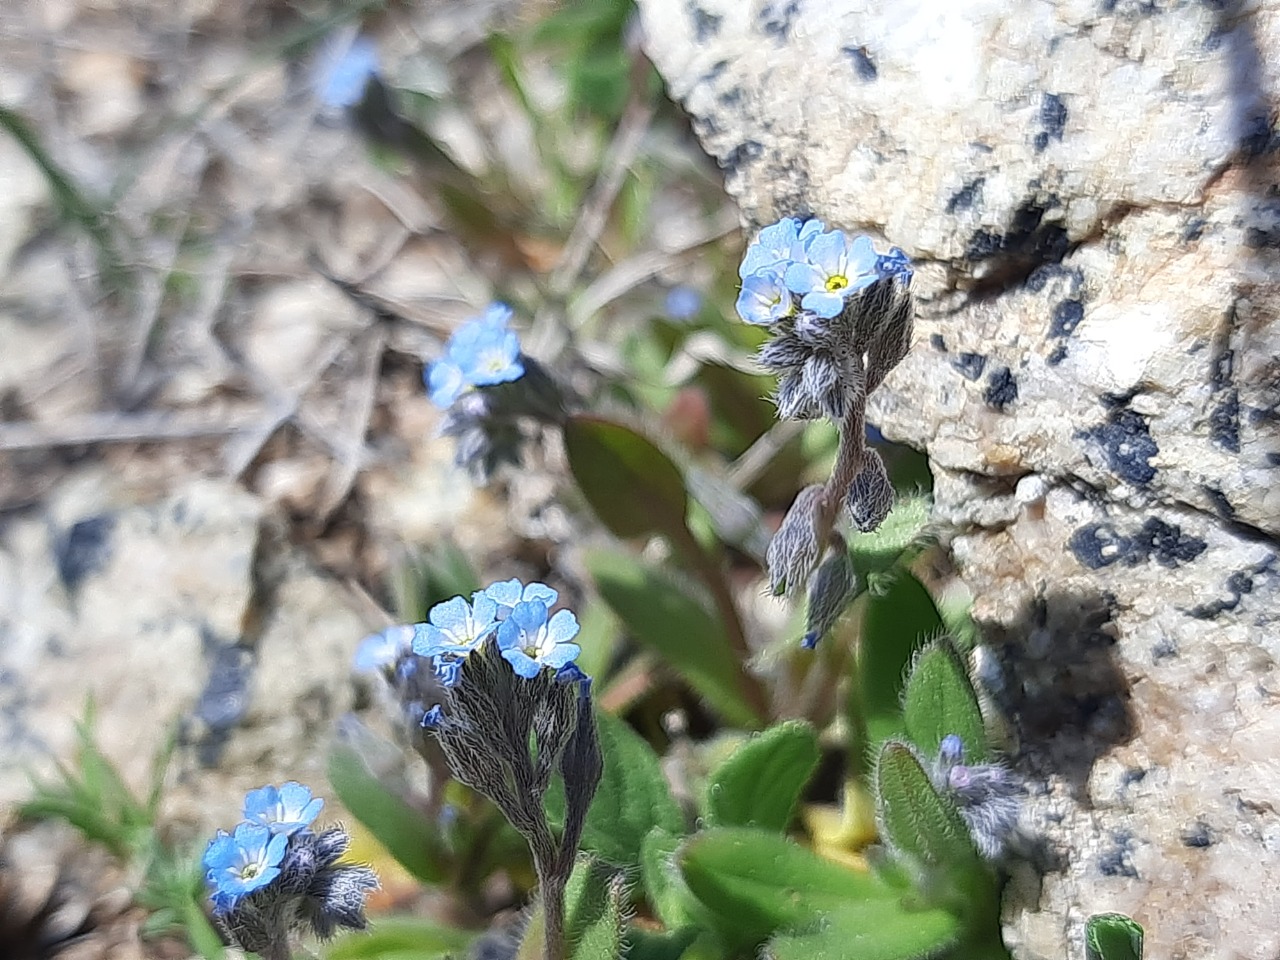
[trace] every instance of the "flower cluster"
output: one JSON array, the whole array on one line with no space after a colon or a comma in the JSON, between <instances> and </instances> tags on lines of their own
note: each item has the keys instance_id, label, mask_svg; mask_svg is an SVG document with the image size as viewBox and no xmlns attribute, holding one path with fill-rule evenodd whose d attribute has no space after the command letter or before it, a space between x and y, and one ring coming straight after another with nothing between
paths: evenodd
<instances>
[{"instance_id":1,"label":"flower cluster","mask_svg":"<svg viewBox=\"0 0 1280 960\"><path fill-rule=\"evenodd\" d=\"M803 645L812 647L836 621L856 591L856 579L834 525L842 507L859 531L875 530L892 509L893 489L880 456L865 445L866 406L869 396L907 353L912 334L911 264L904 251L894 246L887 255L878 253L869 238L828 229L820 220L787 218L764 228L747 250L738 271L743 282L736 309L745 322L769 327L771 338L759 349L758 362L779 378L775 397L780 418L792 419L830 418L840 426L840 443L834 472L826 483L802 490L771 543L765 560L775 595L804 589L815 570L822 574L809 591L809 615Z\"/></svg>"},{"instance_id":2,"label":"flower cluster","mask_svg":"<svg viewBox=\"0 0 1280 960\"><path fill-rule=\"evenodd\" d=\"M230 833L219 830L207 846L202 862L216 917L230 938L242 948L270 958L289 956L288 940L291 929L310 928L318 937L328 938L340 927L361 929L365 927L364 907L367 894L379 886L374 871L362 866L337 865L351 839L340 826L314 833L309 827L323 808L323 799L313 798L310 789L292 780L279 787L269 785L250 791L245 797L242 822Z\"/></svg>"},{"instance_id":3,"label":"flower cluster","mask_svg":"<svg viewBox=\"0 0 1280 960\"><path fill-rule=\"evenodd\" d=\"M498 467L505 463L518 464L525 433L520 422L526 419L551 424L559 423L564 417L564 400L560 388L537 362L522 353L518 335L508 327L513 313L506 304L494 303L480 316L460 326L447 343L441 358L428 366L423 375L432 403L446 412L440 432L455 439L455 462L469 471L478 483L485 483Z\"/></svg>"},{"instance_id":4,"label":"flower cluster","mask_svg":"<svg viewBox=\"0 0 1280 960\"><path fill-rule=\"evenodd\" d=\"M908 257L896 246L887 255L878 254L868 236L850 237L839 230L828 230L821 221L786 218L763 229L747 251L738 271L743 284L736 308L747 323L771 325L802 312L827 320L840 315L851 297L879 280L899 277L909 283L912 273Z\"/></svg>"}]
</instances>

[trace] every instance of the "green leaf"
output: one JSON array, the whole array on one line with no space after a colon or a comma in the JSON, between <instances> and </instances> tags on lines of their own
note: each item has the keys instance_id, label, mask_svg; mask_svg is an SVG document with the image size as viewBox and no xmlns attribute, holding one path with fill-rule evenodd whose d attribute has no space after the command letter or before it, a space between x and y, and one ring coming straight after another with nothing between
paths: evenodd
<instances>
[{"instance_id":1,"label":"green leaf","mask_svg":"<svg viewBox=\"0 0 1280 960\"><path fill-rule=\"evenodd\" d=\"M896 849L927 864L970 868L976 864L978 855L967 828L954 804L937 792L923 767L907 744L890 740L883 745L876 770L876 792L883 835Z\"/></svg>"},{"instance_id":2,"label":"green leaf","mask_svg":"<svg viewBox=\"0 0 1280 960\"><path fill-rule=\"evenodd\" d=\"M448 855L440 834L418 809L384 785L380 779L372 774L357 752L345 745L335 744L329 755L328 776L335 793L343 804L412 875L427 883L439 883L447 877Z\"/></svg>"},{"instance_id":3,"label":"green leaf","mask_svg":"<svg viewBox=\"0 0 1280 960\"><path fill-rule=\"evenodd\" d=\"M476 934L418 918L386 916L377 919L368 930L341 935L323 952L324 960L389 960L393 958L415 956L420 958L453 951L458 957L465 956Z\"/></svg>"},{"instance_id":4,"label":"green leaf","mask_svg":"<svg viewBox=\"0 0 1280 960\"><path fill-rule=\"evenodd\" d=\"M882 576L911 556L927 541L927 530L931 509L931 500L927 495L919 494L899 499L889 515L876 530L868 533L855 533L847 540L856 571L874 588Z\"/></svg>"},{"instance_id":5,"label":"green leaf","mask_svg":"<svg viewBox=\"0 0 1280 960\"><path fill-rule=\"evenodd\" d=\"M641 880L649 901L657 915L668 929L674 930L690 926L696 921L689 909L691 896L675 863L675 855L682 842L682 838L660 827L656 827L645 836L641 849Z\"/></svg>"},{"instance_id":6,"label":"green leaf","mask_svg":"<svg viewBox=\"0 0 1280 960\"><path fill-rule=\"evenodd\" d=\"M964 665L948 639L944 638L924 649L916 659L907 681L903 699L904 716L907 735L926 756L931 758L937 755L942 739L951 733L959 736L964 745L966 763L982 763L988 759L987 740L979 701Z\"/></svg>"},{"instance_id":7,"label":"green leaf","mask_svg":"<svg viewBox=\"0 0 1280 960\"><path fill-rule=\"evenodd\" d=\"M814 729L804 721L788 721L770 728L746 741L710 775L707 794L707 819L712 826L754 826L781 832L789 825L802 792L820 761L820 750Z\"/></svg>"},{"instance_id":8,"label":"green leaf","mask_svg":"<svg viewBox=\"0 0 1280 960\"><path fill-rule=\"evenodd\" d=\"M656 652L665 664L687 681L723 718L734 725L753 727L761 722L742 697L741 666L732 651L723 624L687 592L679 581L638 561L633 555L612 550L591 550L584 559L598 592L637 641Z\"/></svg>"},{"instance_id":9,"label":"green leaf","mask_svg":"<svg viewBox=\"0 0 1280 960\"><path fill-rule=\"evenodd\" d=\"M680 960L700 932L694 927L686 927L681 929L659 933L635 926L628 926L624 935L624 955L627 960Z\"/></svg>"},{"instance_id":10,"label":"green leaf","mask_svg":"<svg viewBox=\"0 0 1280 960\"><path fill-rule=\"evenodd\" d=\"M901 703L901 697L908 666L915 651L942 629L942 622L930 594L915 576L905 570L898 573L885 592L868 596L857 662L860 698L852 695L851 710L862 710L870 743L874 745L885 739L905 732Z\"/></svg>"},{"instance_id":11,"label":"green leaf","mask_svg":"<svg viewBox=\"0 0 1280 960\"><path fill-rule=\"evenodd\" d=\"M674 835L684 831L683 817L667 785L657 756L645 741L623 721L608 714L599 713L597 721L603 766L603 776L587 815L581 846L611 864L630 867L640 866L642 845L647 834L657 826ZM547 808L553 820L563 821L563 791L557 780L557 788L548 793Z\"/></svg>"},{"instance_id":12,"label":"green leaf","mask_svg":"<svg viewBox=\"0 0 1280 960\"><path fill-rule=\"evenodd\" d=\"M652 442L627 426L591 415L575 415L564 426L565 445L571 471L586 500L604 525L620 539L660 533L679 538L684 533L687 508L687 495L683 478L674 463Z\"/></svg>"},{"instance_id":13,"label":"green leaf","mask_svg":"<svg viewBox=\"0 0 1280 960\"><path fill-rule=\"evenodd\" d=\"M1086 960L1142 960L1144 930L1137 922L1122 914L1109 913L1091 916L1086 925Z\"/></svg>"},{"instance_id":14,"label":"green leaf","mask_svg":"<svg viewBox=\"0 0 1280 960\"><path fill-rule=\"evenodd\" d=\"M897 901L897 892L873 874L855 872L824 859L780 835L751 828L725 827L704 831L686 842L677 855L677 862L688 888L708 913L709 920L731 949L744 950L759 944L778 931L791 931L812 926L824 913L847 907L850 903L870 900Z\"/></svg>"},{"instance_id":15,"label":"green leaf","mask_svg":"<svg viewBox=\"0 0 1280 960\"><path fill-rule=\"evenodd\" d=\"M777 936L767 946L763 955L771 960L907 960L934 955L956 941L960 928L960 921L948 911L937 908L908 908L898 900L869 900L850 903L831 913L817 930Z\"/></svg>"},{"instance_id":16,"label":"green leaf","mask_svg":"<svg viewBox=\"0 0 1280 960\"><path fill-rule=\"evenodd\" d=\"M600 887L604 895L600 908L589 917L581 917L575 927L567 927L572 960L619 960L622 956L624 916L623 911L623 879L619 876L614 876Z\"/></svg>"}]
</instances>

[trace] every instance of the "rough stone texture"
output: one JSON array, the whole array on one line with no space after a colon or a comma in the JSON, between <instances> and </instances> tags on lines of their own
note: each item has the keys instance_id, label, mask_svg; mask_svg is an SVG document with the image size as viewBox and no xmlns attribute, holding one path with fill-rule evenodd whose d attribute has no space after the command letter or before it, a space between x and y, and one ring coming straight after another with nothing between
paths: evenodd
<instances>
[{"instance_id":1,"label":"rough stone texture","mask_svg":"<svg viewBox=\"0 0 1280 960\"><path fill-rule=\"evenodd\" d=\"M882 235L917 260L918 344L876 397L872 417L888 437L926 448L934 465L938 514L956 525L955 551L997 655L986 674L1015 734L1018 765L1037 783L1026 825L1043 839L1042 882L1021 870L1006 902L1006 937L1020 959L1080 955L1083 919L1097 910L1127 909L1145 924L1152 957L1273 959L1280 950L1280 747L1280 430L1280 196L1275 118L1280 62L1261 53L1280 48L1278 2L918 2L640 0L650 52L753 225L803 213Z\"/></svg>"}]
</instances>

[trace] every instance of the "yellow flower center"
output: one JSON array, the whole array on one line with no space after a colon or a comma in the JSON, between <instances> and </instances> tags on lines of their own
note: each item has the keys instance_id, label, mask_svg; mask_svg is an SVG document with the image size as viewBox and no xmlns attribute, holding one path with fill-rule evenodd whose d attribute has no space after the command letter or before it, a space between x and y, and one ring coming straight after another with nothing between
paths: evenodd
<instances>
[{"instance_id":1,"label":"yellow flower center","mask_svg":"<svg viewBox=\"0 0 1280 960\"><path fill-rule=\"evenodd\" d=\"M251 863L244 866L241 873L241 879L246 880L254 879L259 874L260 868L258 863Z\"/></svg>"},{"instance_id":2,"label":"yellow flower center","mask_svg":"<svg viewBox=\"0 0 1280 960\"><path fill-rule=\"evenodd\" d=\"M846 277L842 275L833 275L828 277L825 283L825 288L827 292L834 292L842 290L848 287L849 283Z\"/></svg>"}]
</instances>

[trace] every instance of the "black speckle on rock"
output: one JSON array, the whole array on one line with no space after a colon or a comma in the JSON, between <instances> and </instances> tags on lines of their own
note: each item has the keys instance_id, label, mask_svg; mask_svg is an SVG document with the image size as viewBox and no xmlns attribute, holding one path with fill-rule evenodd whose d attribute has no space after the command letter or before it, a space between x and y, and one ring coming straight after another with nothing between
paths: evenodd
<instances>
[{"instance_id":1,"label":"black speckle on rock","mask_svg":"<svg viewBox=\"0 0 1280 960\"><path fill-rule=\"evenodd\" d=\"M115 525L115 516L102 514L77 521L55 545L56 562L60 577L67 589L74 591L86 577L101 570L109 560L111 553L111 538Z\"/></svg>"},{"instance_id":2,"label":"black speckle on rock","mask_svg":"<svg viewBox=\"0 0 1280 960\"><path fill-rule=\"evenodd\" d=\"M1036 268L1027 278L1025 285L1028 290L1035 293L1042 292L1050 282L1056 279L1063 280L1070 293L1075 294L1078 290L1084 279L1083 271L1078 268L1068 268L1057 262L1045 264Z\"/></svg>"},{"instance_id":3,"label":"black speckle on rock","mask_svg":"<svg viewBox=\"0 0 1280 960\"><path fill-rule=\"evenodd\" d=\"M947 353L947 349L945 341L942 335L938 333L933 333L930 337L930 343L933 349L943 353Z\"/></svg>"},{"instance_id":4,"label":"black speckle on rock","mask_svg":"<svg viewBox=\"0 0 1280 960\"><path fill-rule=\"evenodd\" d=\"M1005 279L1021 284L1036 269L1047 263L1058 264L1069 250L1070 244L1066 231L1060 224L1044 221L1044 214L1051 207L1059 204L1057 196L1050 195L1040 199L1029 199L1015 212L1007 232L1002 235L987 229L980 229L971 234L965 255L970 261L979 262L999 257L1006 262L1005 273L1013 275ZM1039 185L1032 181L1028 188L1039 190Z\"/></svg>"},{"instance_id":5,"label":"black speckle on rock","mask_svg":"<svg viewBox=\"0 0 1280 960\"><path fill-rule=\"evenodd\" d=\"M963 376L968 380L975 381L981 377L986 365L986 357L982 354L966 352L961 352L952 361L952 366Z\"/></svg>"},{"instance_id":6,"label":"black speckle on rock","mask_svg":"<svg viewBox=\"0 0 1280 960\"><path fill-rule=\"evenodd\" d=\"M1118 561L1128 554L1131 548L1131 541L1108 523L1093 523L1077 529L1069 539L1068 546L1079 562L1090 569L1100 569Z\"/></svg>"},{"instance_id":7,"label":"black speckle on rock","mask_svg":"<svg viewBox=\"0 0 1280 960\"><path fill-rule=\"evenodd\" d=\"M1068 353L1067 348L1065 344L1058 344L1048 356L1045 362L1050 366L1056 366L1062 362L1066 357Z\"/></svg>"},{"instance_id":8,"label":"black speckle on rock","mask_svg":"<svg viewBox=\"0 0 1280 960\"><path fill-rule=\"evenodd\" d=\"M1127 409L1115 409L1110 415L1107 422L1088 431L1085 435L1101 446L1110 469L1123 480L1138 485L1148 485L1156 473L1156 469L1148 461L1158 453L1158 446L1152 438L1146 419L1134 411Z\"/></svg>"},{"instance_id":9,"label":"black speckle on rock","mask_svg":"<svg viewBox=\"0 0 1280 960\"><path fill-rule=\"evenodd\" d=\"M1178 653L1178 649L1174 640L1164 635L1157 643L1152 646L1151 653L1153 663L1158 663L1164 660L1176 657Z\"/></svg>"},{"instance_id":10,"label":"black speckle on rock","mask_svg":"<svg viewBox=\"0 0 1280 960\"><path fill-rule=\"evenodd\" d=\"M1071 335L1083 318L1084 310L1082 301L1074 299L1067 299L1059 302L1054 308L1051 319L1050 337L1066 337Z\"/></svg>"},{"instance_id":11,"label":"black speckle on rock","mask_svg":"<svg viewBox=\"0 0 1280 960\"><path fill-rule=\"evenodd\" d=\"M1267 452L1265 459L1270 467L1280 467L1280 452Z\"/></svg>"},{"instance_id":12,"label":"black speckle on rock","mask_svg":"<svg viewBox=\"0 0 1280 960\"><path fill-rule=\"evenodd\" d=\"M959 211L970 209L976 204L981 202L983 188L985 183L985 177L979 177L966 183L948 199L945 209L946 213L953 214Z\"/></svg>"},{"instance_id":13,"label":"black speckle on rock","mask_svg":"<svg viewBox=\"0 0 1280 960\"><path fill-rule=\"evenodd\" d=\"M735 172L743 165L754 161L760 158L764 152L763 144L755 140L746 140L737 146L718 161L721 168L731 173Z\"/></svg>"},{"instance_id":14,"label":"black speckle on rock","mask_svg":"<svg viewBox=\"0 0 1280 960\"><path fill-rule=\"evenodd\" d=\"M1189 220L1184 229L1182 235L1182 241L1190 243L1198 240L1202 237L1207 220L1196 217Z\"/></svg>"},{"instance_id":15,"label":"black speckle on rock","mask_svg":"<svg viewBox=\"0 0 1280 960\"><path fill-rule=\"evenodd\" d=\"M1280 248L1280 227L1274 227L1267 229L1255 227L1250 227L1245 230L1244 242L1247 247L1257 250L1264 249L1275 249Z\"/></svg>"},{"instance_id":16,"label":"black speckle on rock","mask_svg":"<svg viewBox=\"0 0 1280 960\"><path fill-rule=\"evenodd\" d=\"M1215 840L1212 829L1205 821L1199 819L1180 830L1180 839L1183 845L1190 848L1205 848L1211 846Z\"/></svg>"},{"instance_id":17,"label":"black speckle on rock","mask_svg":"<svg viewBox=\"0 0 1280 960\"><path fill-rule=\"evenodd\" d=\"M970 238L965 255L967 259L977 262L996 256L1004 246L1005 241L1003 236L984 229L978 229Z\"/></svg>"},{"instance_id":18,"label":"black speckle on rock","mask_svg":"<svg viewBox=\"0 0 1280 960\"><path fill-rule=\"evenodd\" d=\"M1043 93L1039 117L1041 131L1034 137L1034 144L1037 154L1045 149L1051 140L1062 140L1068 113L1066 105L1057 94Z\"/></svg>"},{"instance_id":19,"label":"black speckle on rock","mask_svg":"<svg viewBox=\"0 0 1280 960\"><path fill-rule=\"evenodd\" d=\"M700 7L695 5L690 8L690 12L694 24L696 40L700 43L706 43L718 34L723 21L721 16L711 14Z\"/></svg>"},{"instance_id":20,"label":"black speckle on rock","mask_svg":"<svg viewBox=\"0 0 1280 960\"><path fill-rule=\"evenodd\" d=\"M1187 610L1187 615L1195 619L1210 620L1225 612L1234 611L1240 604L1243 597L1254 592L1254 577L1261 575L1270 569L1273 561L1269 560L1249 570L1236 571L1227 578L1225 586L1229 596L1225 598L1220 598Z\"/></svg>"},{"instance_id":21,"label":"black speckle on rock","mask_svg":"<svg viewBox=\"0 0 1280 960\"><path fill-rule=\"evenodd\" d=\"M1210 500L1218 516L1222 519L1232 521L1236 519L1236 512L1229 500L1221 490L1208 485L1201 485L1201 490Z\"/></svg>"},{"instance_id":22,"label":"black speckle on rock","mask_svg":"<svg viewBox=\"0 0 1280 960\"><path fill-rule=\"evenodd\" d=\"M780 42L784 42L788 36L795 18L799 12L799 0L768 0L761 9L757 23L762 32Z\"/></svg>"},{"instance_id":23,"label":"black speckle on rock","mask_svg":"<svg viewBox=\"0 0 1280 960\"><path fill-rule=\"evenodd\" d=\"M1126 830L1117 830L1112 833L1112 846L1100 855L1098 861L1098 868L1104 876L1114 877L1121 876L1137 880L1139 875L1132 862L1133 844L1133 834Z\"/></svg>"},{"instance_id":24,"label":"black speckle on rock","mask_svg":"<svg viewBox=\"0 0 1280 960\"><path fill-rule=\"evenodd\" d=\"M992 371L988 379L988 384L984 396L985 402L990 406L1003 412L1006 407L1017 399L1018 393L1017 382L1009 367L1003 366Z\"/></svg>"},{"instance_id":25,"label":"black speckle on rock","mask_svg":"<svg viewBox=\"0 0 1280 960\"><path fill-rule=\"evenodd\" d=\"M209 651L209 677L195 707L195 715L214 732L227 731L236 725L243 716L248 704L248 687L253 661L248 653L239 647L219 642L205 631L205 638Z\"/></svg>"},{"instance_id":26,"label":"black speckle on rock","mask_svg":"<svg viewBox=\"0 0 1280 960\"><path fill-rule=\"evenodd\" d=\"M1211 440L1229 452L1239 453L1241 449L1240 440L1240 407L1238 390L1232 388L1227 395L1212 411L1209 418L1209 430Z\"/></svg>"},{"instance_id":27,"label":"black speckle on rock","mask_svg":"<svg viewBox=\"0 0 1280 960\"><path fill-rule=\"evenodd\" d=\"M1270 152L1276 148L1277 140L1271 118L1264 113L1247 119L1244 124L1244 130L1239 141L1239 148L1246 157L1258 157Z\"/></svg>"},{"instance_id":28,"label":"black speckle on rock","mask_svg":"<svg viewBox=\"0 0 1280 960\"><path fill-rule=\"evenodd\" d=\"M1152 516L1132 538L1132 548L1125 562L1132 566L1149 557L1164 567L1172 568L1195 559L1208 547L1203 539L1184 533L1178 525L1169 523Z\"/></svg>"},{"instance_id":29,"label":"black speckle on rock","mask_svg":"<svg viewBox=\"0 0 1280 960\"><path fill-rule=\"evenodd\" d=\"M864 46L854 47L842 47L842 52L849 58L858 77L865 82L870 82L876 80L878 76L878 69Z\"/></svg>"}]
</instances>

